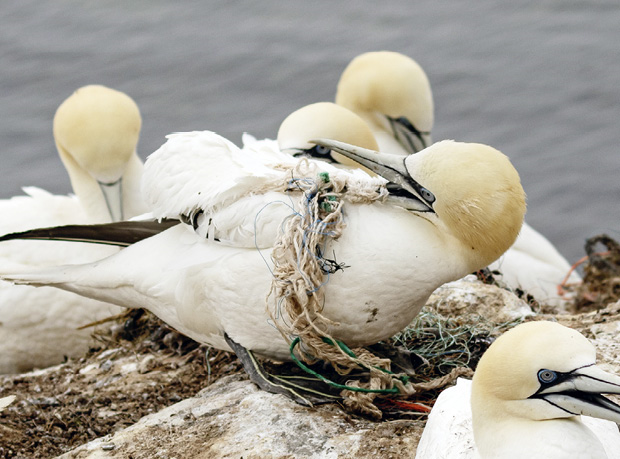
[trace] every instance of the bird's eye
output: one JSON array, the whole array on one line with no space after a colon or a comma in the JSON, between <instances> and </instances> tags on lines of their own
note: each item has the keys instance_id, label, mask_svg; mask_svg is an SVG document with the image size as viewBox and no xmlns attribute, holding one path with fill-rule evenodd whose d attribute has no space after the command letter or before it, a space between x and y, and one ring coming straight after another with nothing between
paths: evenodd
<instances>
[{"instance_id":1,"label":"bird's eye","mask_svg":"<svg viewBox=\"0 0 620 459\"><path fill-rule=\"evenodd\" d=\"M551 370L543 369L538 372L538 378L541 383L549 384L550 383L554 382L557 378L558 377L556 372L555 372Z\"/></svg>"},{"instance_id":2,"label":"bird's eye","mask_svg":"<svg viewBox=\"0 0 620 459\"><path fill-rule=\"evenodd\" d=\"M423 199L429 203L433 203L434 202L436 198L435 198L434 194L427 189L423 187L421 187L420 192L420 194Z\"/></svg>"},{"instance_id":3,"label":"bird's eye","mask_svg":"<svg viewBox=\"0 0 620 459\"><path fill-rule=\"evenodd\" d=\"M317 145L310 150L311 155L316 156L314 155L323 157L327 156L331 153L331 149L327 147L321 145Z\"/></svg>"}]
</instances>

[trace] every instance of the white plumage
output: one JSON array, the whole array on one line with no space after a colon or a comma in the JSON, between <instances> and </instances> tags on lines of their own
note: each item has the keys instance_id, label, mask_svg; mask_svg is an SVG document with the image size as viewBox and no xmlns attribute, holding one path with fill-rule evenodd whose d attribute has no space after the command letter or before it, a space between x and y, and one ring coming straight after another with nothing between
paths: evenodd
<instances>
[{"instance_id":1,"label":"white plumage","mask_svg":"<svg viewBox=\"0 0 620 459\"><path fill-rule=\"evenodd\" d=\"M30 274L3 276L16 282L52 286L128 307L145 307L182 332L199 341L227 350L224 333L247 349L278 359L288 358L288 345L266 315L265 302L272 281L270 253L285 216L304 211L293 179L318 180L317 171L327 171L334 180L338 176L373 189L386 182L357 170L347 171L321 162L311 165L315 170L301 177L290 171L291 158L275 148L270 154L250 154L209 131L170 135L166 144L146 161L144 192L155 217L186 215L193 225L180 224L97 263L52 269ZM400 159L396 168L408 180L418 180L431 191L423 189L424 199L412 193L393 202L364 204L344 203L346 227L338 240L328 240L322 252L348 267L331 274L326 281L324 315L335 323L328 332L352 346L374 343L403 329L418 312L432 291L443 283L458 278L495 260L514 241L524 213L524 198L518 175L505 157L486 145L443 142L407 159L405 166ZM366 155L380 163L392 157L359 148L326 141L322 143L343 154ZM457 176L464 163L471 164L482 177L494 177L483 186L465 176ZM302 129L295 133L301 146L311 140ZM276 311L278 302L271 297L268 305ZM230 211L230 206L239 206L243 211ZM405 210L408 202L413 210Z\"/></svg>"},{"instance_id":2,"label":"white plumage","mask_svg":"<svg viewBox=\"0 0 620 459\"><path fill-rule=\"evenodd\" d=\"M595 365L595 349L580 333L552 322L533 322L518 326L498 339L483 356L473 381L459 379L456 385L442 392L433 407L418 446L416 459L534 458L556 459L569 458L620 458L620 434L616 423L620 421L620 406L601 397L600 393L620 393L620 377L604 372ZM472 386L477 395L472 399Z\"/></svg>"},{"instance_id":3,"label":"white plumage","mask_svg":"<svg viewBox=\"0 0 620 459\"><path fill-rule=\"evenodd\" d=\"M25 195L0 201L0 234L23 231L30 229L70 224L85 224L111 221L111 211L130 217L146 209L138 192L142 165L135 152L141 121L137 106L126 94L100 86L87 86L79 89L59 107L54 120L54 134L58 150L71 178L77 196L59 196L35 187L24 187ZM92 329L76 330L80 327L121 311L117 307L51 288L39 289L0 282L0 373L13 373L60 363L65 356L80 356L91 343ZM62 264L79 264L101 259L118 251L115 247L77 243L37 241L11 241L0 244L0 270L22 270ZM108 183L119 183L118 189Z\"/></svg>"},{"instance_id":4,"label":"white plumage","mask_svg":"<svg viewBox=\"0 0 620 459\"><path fill-rule=\"evenodd\" d=\"M345 69L338 84L336 102L361 116L371 129L382 151L398 154L411 154L431 144L431 131L433 127L434 115L433 97L428 79L423 69L411 58L395 52L380 51L364 53L353 59ZM523 227L515 244L496 262L489 267L502 273L501 280L512 289L520 289L532 295L541 303L565 309L571 298L570 293L563 297L558 292L558 287L571 270L571 266L548 239L524 222ZM568 279L568 283L578 283L582 279L574 271Z\"/></svg>"},{"instance_id":5,"label":"white plumage","mask_svg":"<svg viewBox=\"0 0 620 459\"><path fill-rule=\"evenodd\" d=\"M472 425L471 402L471 380L459 378L456 385L444 390L438 397L428 418L422 435L416 451L416 459L479 459L480 455L475 445ZM614 422L582 415L581 422L593 432L604 446L608 459L620 459L620 434L617 426ZM577 457L567 454L566 458Z\"/></svg>"},{"instance_id":6,"label":"white plumage","mask_svg":"<svg viewBox=\"0 0 620 459\"><path fill-rule=\"evenodd\" d=\"M567 284L577 284L582 281L580 277L575 271L571 271L571 265L558 251L549 240L525 222L514 245L498 260L490 265L488 269L500 271L501 275L499 279L512 289L520 289L532 295L539 303L558 307L563 311L572 298L572 294L568 293L561 295L559 291L559 287L569 273Z\"/></svg>"}]
</instances>

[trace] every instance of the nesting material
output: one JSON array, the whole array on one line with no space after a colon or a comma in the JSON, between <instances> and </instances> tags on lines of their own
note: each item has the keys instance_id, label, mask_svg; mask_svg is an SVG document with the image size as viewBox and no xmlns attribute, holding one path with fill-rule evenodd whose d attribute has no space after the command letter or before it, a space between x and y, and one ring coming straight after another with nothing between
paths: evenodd
<instances>
[{"instance_id":1,"label":"nesting material","mask_svg":"<svg viewBox=\"0 0 620 459\"><path fill-rule=\"evenodd\" d=\"M603 308L610 303L620 300L620 244L608 235L602 234L587 240L585 246L586 252L583 283L578 286L575 305L577 311L597 310Z\"/></svg>"}]
</instances>

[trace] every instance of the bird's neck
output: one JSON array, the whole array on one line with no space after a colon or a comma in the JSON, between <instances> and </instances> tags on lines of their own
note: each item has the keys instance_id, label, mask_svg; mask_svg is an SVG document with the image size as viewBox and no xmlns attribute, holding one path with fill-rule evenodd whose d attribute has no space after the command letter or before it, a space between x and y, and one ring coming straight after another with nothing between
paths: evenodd
<instances>
[{"instance_id":1,"label":"bird's neck","mask_svg":"<svg viewBox=\"0 0 620 459\"><path fill-rule=\"evenodd\" d=\"M135 152L128 162L122 178L123 184L123 208L125 219L131 218L135 216L140 215L148 211L146 204L142 196L141 187L141 181L143 173L143 163Z\"/></svg>"},{"instance_id":2,"label":"bird's neck","mask_svg":"<svg viewBox=\"0 0 620 459\"><path fill-rule=\"evenodd\" d=\"M396 139L387 119L386 116L376 112L360 111L355 112L365 121L371 130L379 146L379 151L386 153L404 155L408 155L409 153Z\"/></svg>"},{"instance_id":3,"label":"bird's neck","mask_svg":"<svg viewBox=\"0 0 620 459\"><path fill-rule=\"evenodd\" d=\"M108 211L103 194L96 180L91 176L68 154L61 150L59 154L64 165L69 175L73 191L79 200L80 204L88 218L93 223L101 223L110 222L111 218Z\"/></svg>"},{"instance_id":4,"label":"bird's neck","mask_svg":"<svg viewBox=\"0 0 620 459\"><path fill-rule=\"evenodd\" d=\"M60 156L69 175L73 191L78 198L82 207L88 218L93 223L103 223L112 221L102 192L98 182L69 155L60 150ZM134 153L127 165L122 177L123 200L122 204L125 218L129 218L147 211L140 192L140 183L143 165L138 156Z\"/></svg>"}]
</instances>

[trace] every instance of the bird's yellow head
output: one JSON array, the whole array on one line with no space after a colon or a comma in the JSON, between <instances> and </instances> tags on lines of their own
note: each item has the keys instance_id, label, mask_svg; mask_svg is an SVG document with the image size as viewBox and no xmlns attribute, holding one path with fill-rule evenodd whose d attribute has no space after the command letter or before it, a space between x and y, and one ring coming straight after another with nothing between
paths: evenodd
<instances>
[{"instance_id":1,"label":"bird's yellow head","mask_svg":"<svg viewBox=\"0 0 620 459\"><path fill-rule=\"evenodd\" d=\"M462 242L465 249L471 251L475 270L483 268L501 256L514 242L521 228L526 208L524 192L517 172L507 157L496 149L483 144L442 141L434 144L418 153L407 157L405 165L411 176L421 185L433 193L436 199L432 206L442 225Z\"/></svg>"},{"instance_id":2,"label":"bird's yellow head","mask_svg":"<svg viewBox=\"0 0 620 459\"><path fill-rule=\"evenodd\" d=\"M426 219L440 229L439 234L456 238L459 242L458 246L470 272L483 268L498 258L514 243L522 225L525 209L525 195L517 172L505 155L491 147L480 144L441 141L417 153L406 156L382 153L325 139L316 139L317 144L347 156L388 180L388 188L393 199L399 200L402 206L412 211L426 213Z\"/></svg>"},{"instance_id":3,"label":"bird's yellow head","mask_svg":"<svg viewBox=\"0 0 620 459\"><path fill-rule=\"evenodd\" d=\"M495 341L484 354L477 367L473 382L473 392L485 394L485 396L504 401L513 401L526 400L540 388L539 371L547 369L558 372L569 372L577 368L595 363L596 357L595 348L585 337L575 330L550 321L536 321L522 324L506 332Z\"/></svg>"},{"instance_id":4,"label":"bird's yellow head","mask_svg":"<svg viewBox=\"0 0 620 459\"><path fill-rule=\"evenodd\" d=\"M53 132L58 151L67 168L79 167L100 183L114 183L121 177L130 158L135 153L141 127L141 116L136 103L124 93L99 85L90 85L79 88L59 106L54 117Z\"/></svg>"},{"instance_id":5,"label":"bird's yellow head","mask_svg":"<svg viewBox=\"0 0 620 459\"><path fill-rule=\"evenodd\" d=\"M378 146L372 133L364 121L354 113L345 108L329 102L321 102L305 106L290 114L282 123L279 129L277 138L279 147L281 151L297 156L304 154L318 158L333 160L348 166L360 167L358 163L346 157L328 150L324 150L309 141L316 138L325 138L338 140L350 144L377 151Z\"/></svg>"},{"instance_id":6,"label":"bird's yellow head","mask_svg":"<svg viewBox=\"0 0 620 459\"><path fill-rule=\"evenodd\" d=\"M434 120L434 106L432 93L429 81L424 71L416 61L400 53L385 51L363 53L352 60L342 74L337 87L336 103L380 124L405 117L416 130L422 132L425 146L431 144L430 137Z\"/></svg>"}]
</instances>

